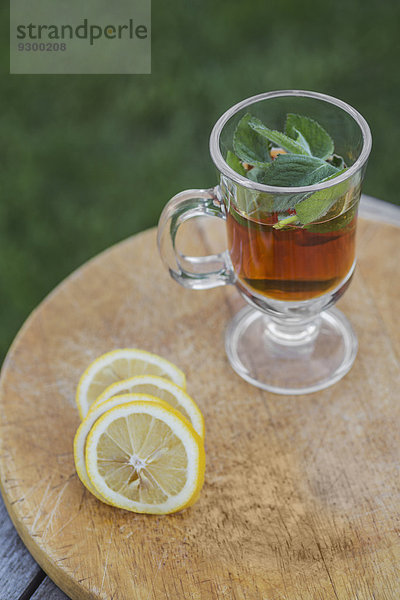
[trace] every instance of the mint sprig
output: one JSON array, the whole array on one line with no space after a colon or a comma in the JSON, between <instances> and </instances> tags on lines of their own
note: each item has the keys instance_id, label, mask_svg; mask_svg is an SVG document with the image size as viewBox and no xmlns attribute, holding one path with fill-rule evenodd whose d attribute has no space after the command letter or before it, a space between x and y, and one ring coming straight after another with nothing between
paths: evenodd
<instances>
[{"instance_id":1,"label":"mint sprig","mask_svg":"<svg viewBox=\"0 0 400 600\"><path fill-rule=\"evenodd\" d=\"M263 166L267 163L271 162L270 150L270 146L267 140L254 129L250 126L249 121L254 123L258 121L257 119L249 114L246 114L240 121L237 126L234 135L233 142L233 146L235 153L240 160L254 166Z\"/></svg>"},{"instance_id":2,"label":"mint sprig","mask_svg":"<svg viewBox=\"0 0 400 600\"><path fill-rule=\"evenodd\" d=\"M315 192L308 198L299 202L296 206L296 214L300 222L305 225L321 218L326 215L339 198L347 192L349 185L349 181L344 181L336 186ZM343 170L332 176L325 179L328 180L342 173Z\"/></svg>"},{"instance_id":3,"label":"mint sprig","mask_svg":"<svg viewBox=\"0 0 400 600\"><path fill-rule=\"evenodd\" d=\"M229 151L228 151L226 159L227 164L235 171L239 174L243 176L246 176L246 170L243 166L242 162L239 159L233 152Z\"/></svg>"},{"instance_id":4,"label":"mint sprig","mask_svg":"<svg viewBox=\"0 0 400 600\"><path fill-rule=\"evenodd\" d=\"M308 156L293 154L279 154L275 160L268 165L260 172L258 182L273 186L286 187L306 186L315 184L328 177L338 174L339 169L326 162L319 158Z\"/></svg>"},{"instance_id":5,"label":"mint sprig","mask_svg":"<svg viewBox=\"0 0 400 600\"><path fill-rule=\"evenodd\" d=\"M298 139L299 134L307 141L311 155L325 160L333 154L334 150L334 144L332 138L320 124L311 118L297 114L289 113L286 118L285 129L286 134L295 140Z\"/></svg>"},{"instance_id":6,"label":"mint sprig","mask_svg":"<svg viewBox=\"0 0 400 600\"><path fill-rule=\"evenodd\" d=\"M273 227L276 229L281 229L291 224L298 223L306 225L321 218L327 214L340 197L344 197L349 188L349 181L347 180L335 186L318 191L298 201L295 205L295 214L280 220ZM344 169L326 178L322 181L327 181L343 173Z\"/></svg>"},{"instance_id":7,"label":"mint sprig","mask_svg":"<svg viewBox=\"0 0 400 600\"><path fill-rule=\"evenodd\" d=\"M257 118L248 113L240 120L234 133L233 146L234 152L228 151L226 160L228 165L239 174L257 183L278 187L298 187L309 186L336 177L346 169L343 158L335 153L334 143L328 132L316 121L307 116L290 113L286 117L284 133L268 127ZM341 196L346 193L348 187L342 190L343 184L348 185L347 181L317 193L269 194L260 194L262 198L266 197L269 210L283 216L289 210L293 210L295 214L282 218L274 227L278 229L283 228L290 224L308 225L326 215ZM257 208L253 195L249 199L245 193L242 204L251 207L253 213ZM274 146L284 150L272 160L271 151Z\"/></svg>"},{"instance_id":8,"label":"mint sprig","mask_svg":"<svg viewBox=\"0 0 400 600\"><path fill-rule=\"evenodd\" d=\"M307 153L308 155L312 156L312 154L309 143L303 135L299 130L295 129L296 137L296 142L302 146Z\"/></svg>"},{"instance_id":9,"label":"mint sprig","mask_svg":"<svg viewBox=\"0 0 400 600\"><path fill-rule=\"evenodd\" d=\"M290 137L276 130L269 129L257 119L252 118L248 120L249 126L256 132L266 139L274 144L274 145L279 147L290 153L311 156L310 150Z\"/></svg>"}]
</instances>

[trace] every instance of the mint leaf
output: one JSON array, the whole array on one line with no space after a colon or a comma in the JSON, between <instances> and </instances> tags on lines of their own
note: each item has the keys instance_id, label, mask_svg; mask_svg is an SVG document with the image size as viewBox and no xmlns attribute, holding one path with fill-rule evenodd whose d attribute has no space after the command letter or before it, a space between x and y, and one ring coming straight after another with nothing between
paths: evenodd
<instances>
[{"instance_id":1,"label":"mint leaf","mask_svg":"<svg viewBox=\"0 0 400 600\"><path fill-rule=\"evenodd\" d=\"M296 214L285 217L275 224L273 228L280 229L291 224L309 225L327 215L334 205L336 205L335 215L340 214L344 210L348 201L349 179L329 188L318 191L313 194L303 194L303 198L298 198L294 204L288 208L295 208ZM331 218L331 226L324 226L324 230L334 230L338 227L335 222L335 218ZM333 175L326 177L323 181L332 179L343 173L347 169L343 169ZM286 197L283 202L287 203Z\"/></svg>"},{"instance_id":2,"label":"mint leaf","mask_svg":"<svg viewBox=\"0 0 400 600\"><path fill-rule=\"evenodd\" d=\"M330 188L318 191L313 194L309 197L297 203L295 208L298 219L303 225L305 225L317 220L326 215L336 202L338 202L341 197L343 197L343 207L345 202L345 195L349 188L349 181L346 180ZM333 176L327 177L324 181L331 179L342 173L346 169L344 169Z\"/></svg>"},{"instance_id":3,"label":"mint leaf","mask_svg":"<svg viewBox=\"0 0 400 600\"><path fill-rule=\"evenodd\" d=\"M295 131L297 136L295 141L299 144L306 150L307 154L311 156L312 154L310 147L307 141L301 133L301 132L296 129Z\"/></svg>"},{"instance_id":4,"label":"mint leaf","mask_svg":"<svg viewBox=\"0 0 400 600\"><path fill-rule=\"evenodd\" d=\"M244 215L250 216L257 216L260 212L264 211L268 213L273 211L273 197L269 194L260 193L259 191L243 188L237 185L235 197L235 203L237 207Z\"/></svg>"},{"instance_id":5,"label":"mint leaf","mask_svg":"<svg viewBox=\"0 0 400 600\"><path fill-rule=\"evenodd\" d=\"M260 182L264 184L283 187L306 186L315 184L328 177L338 174L340 170L321 159L314 157L289 154L279 154L273 162L266 166Z\"/></svg>"},{"instance_id":6,"label":"mint leaf","mask_svg":"<svg viewBox=\"0 0 400 600\"><path fill-rule=\"evenodd\" d=\"M326 233L340 230L352 224L355 226L354 219L357 213L358 209L358 198L355 198L353 203L350 208L344 211L334 218L318 223L314 223L306 225L305 226L306 229L316 233Z\"/></svg>"},{"instance_id":7,"label":"mint leaf","mask_svg":"<svg viewBox=\"0 0 400 600\"><path fill-rule=\"evenodd\" d=\"M305 149L301 144L279 131L270 129L258 120L254 118L249 119L248 124L253 130L274 144L293 154L310 155L310 152Z\"/></svg>"},{"instance_id":8,"label":"mint leaf","mask_svg":"<svg viewBox=\"0 0 400 600\"><path fill-rule=\"evenodd\" d=\"M271 212L286 213L289 209L293 209L297 203L305 198L309 197L310 193L294 193L296 194L275 195L269 197L273 199L270 202L270 208ZM265 167L255 167L246 173L247 178L257 183L264 183L267 176L269 165Z\"/></svg>"},{"instance_id":9,"label":"mint leaf","mask_svg":"<svg viewBox=\"0 0 400 600\"><path fill-rule=\"evenodd\" d=\"M226 162L234 171L243 176L246 176L246 171L238 157L233 153L233 152L229 151L227 153Z\"/></svg>"},{"instance_id":10,"label":"mint leaf","mask_svg":"<svg viewBox=\"0 0 400 600\"><path fill-rule=\"evenodd\" d=\"M263 166L271 161L269 150L269 142L249 125L249 121L259 121L247 113L242 118L239 122L234 133L233 144L234 151L241 161L246 162L254 166Z\"/></svg>"},{"instance_id":11,"label":"mint leaf","mask_svg":"<svg viewBox=\"0 0 400 600\"><path fill-rule=\"evenodd\" d=\"M285 129L286 134L296 141L299 132L302 135L308 143L311 155L318 158L325 159L332 155L334 151L334 144L332 138L320 124L311 118L300 115L289 113L286 120Z\"/></svg>"},{"instance_id":12,"label":"mint leaf","mask_svg":"<svg viewBox=\"0 0 400 600\"><path fill-rule=\"evenodd\" d=\"M261 180L265 172L265 168L257 167L252 167L254 168L248 171L247 171L246 175L248 179L255 182L260 183L260 178Z\"/></svg>"},{"instance_id":13,"label":"mint leaf","mask_svg":"<svg viewBox=\"0 0 400 600\"><path fill-rule=\"evenodd\" d=\"M337 200L337 196L333 197L326 196L325 198L315 198L314 195L300 202L296 206L296 213L297 219L304 225L308 224L319 219L325 215Z\"/></svg>"},{"instance_id":14,"label":"mint leaf","mask_svg":"<svg viewBox=\"0 0 400 600\"><path fill-rule=\"evenodd\" d=\"M274 212L279 213L284 216L289 210L293 210L297 204L299 202L310 196L310 193L299 193L295 194L291 194L279 195L274 196Z\"/></svg>"},{"instance_id":15,"label":"mint leaf","mask_svg":"<svg viewBox=\"0 0 400 600\"><path fill-rule=\"evenodd\" d=\"M275 195L268 194L268 204L270 212L285 213L290 209L293 209L297 203L310 195L311 194L300 193L295 194ZM257 183L263 183L266 176L266 168L255 167L246 173L247 178ZM261 195L259 197L267 195L265 194Z\"/></svg>"}]
</instances>

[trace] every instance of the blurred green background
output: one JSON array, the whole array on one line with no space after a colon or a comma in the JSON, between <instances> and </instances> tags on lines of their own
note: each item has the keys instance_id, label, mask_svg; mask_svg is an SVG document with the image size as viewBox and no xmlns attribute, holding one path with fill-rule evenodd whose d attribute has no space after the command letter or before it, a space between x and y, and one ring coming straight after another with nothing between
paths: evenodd
<instances>
[{"instance_id":1,"label":"blurred green background","mask_svg":"<svg viewBox=\"0 0 400 600\"><path fill-rule=\"evenodd\" d=\"M163 205L173 194L188 187L209 187L217 180L208 152L208 138L214 121L231 105L248 96L268 90L294 88L315 90L334 95L354 105L369 121L375 141L363 191L394 203L400 203L395 180L398 175L400 130L399 123L398 30L400 3L396 0L365 0L325 2L250 0L246 2L199 0L152 0L152 75L143 76L25 76L9 75L8 10L2 6L2 65L0 109L2 140L0 226L1 359L26 316L54 286L81 263L117 241L156 224Z\"/></svg>"}]
</instances>

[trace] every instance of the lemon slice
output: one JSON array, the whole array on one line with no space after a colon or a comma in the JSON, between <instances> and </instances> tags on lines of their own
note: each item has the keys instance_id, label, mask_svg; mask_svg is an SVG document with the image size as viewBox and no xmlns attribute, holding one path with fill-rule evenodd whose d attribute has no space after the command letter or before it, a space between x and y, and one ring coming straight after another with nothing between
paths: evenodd
<instances>
[{"instance_id":1,"label":"lemon slice","mask_svg":"<svg viewBox=\"0 0 400 600\"><path fill-rule=\"evenodd\" d=\"M76 400L81 418L85 417L91 404L112 383L138 375L150 374L164 377L172 381L177 385L185 389L185 374L173 364L160 356L138 349L119 349L104 354L91 363L82 376L79 382L76 395Z\"/></svg>"},{"instance_id":2,"label":"lemon slice","mask_svg":"<svg viewBox=\"0 0 400 600\"><path fill-rule=\"evenodd\" d=\"M142 400L155 401L164 405L168 408L167 402L152 397L144 394L128 394L118 396L114 398L110 398L91 410L81 423L75 435L74 442L74 460L77 473L81 481L90 492L100 500L107 503L107 501L99 494L90 481L87 473L85 461L85 450L87 437L90 431L92 426L98 418L111 408L124 404Z\"/></svg>"},{"instance_id":3,"label":"lemon slice","mask_svg":"<svg viewBox=\"0 0 400 600\"><path fill-rule=\"evenodd\" d=\"M108 410L93 424L86 443L86 467L91 483L105 500L114 506L135 512L154 514L166 514L178 511L193 504L198 497L204 481L205 459L204 447L201 439L186 419L176 411L159 402L144 400L117 406Z\"/></svg>"},{"instance_id":4,"label":"lemon slice","mask_svg":"<svg viewBox=\"0 0 400 600\"><path fill-rule=\"evenodd\" d=\"M204 419L202 414L195 402L187 393L175 384L168 380L159 376L147 375L142 376L138 376L117 382L111 385L94 401L89 410L89 414L96 407L110 398L120 394L133 393L146 394L164 400L175 409L181 413L187 418L201 438L204 439L205 432Z\"/></svg>"}]
</instances>

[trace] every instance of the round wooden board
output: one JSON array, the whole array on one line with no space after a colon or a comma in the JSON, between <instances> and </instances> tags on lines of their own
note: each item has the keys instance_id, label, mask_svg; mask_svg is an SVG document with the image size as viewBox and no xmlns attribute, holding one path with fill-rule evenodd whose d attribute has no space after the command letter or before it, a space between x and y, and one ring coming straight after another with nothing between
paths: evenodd
<instances>
[{"instance_id":1,"label":"round wooden board","mask_svg":"<svg viewBox=\"0 0 400 600\"><path fill-rule=\"evenodd\" d=\"M172 281L161 264L152 229L108 250L73 274L38 307L21 330L5 362L2 373L0 407L2 444L0 466L3 496L14 523L28 548L47 573L72 599L135 600L388 600L398 600L400 591L399 493L399 375L400 337L397 307L400 294L398 259L400 232L393 227L361 220L358 237L359 264L352 284L340 303L359 336L360 348L354 367L343 380L326 391L298 397L278 396L252 387L232 372L224 352L224 328L243 302L233 287L201 292L185 290ZM117 347L139 347L161 354L180 366L187 373L188 389L203 410L206 422L206 481L199 501L189 510L167 517L137 515L104 505L85 491L74 470L72 440L80 419L74 403L75 389L82 370L98 355ZM215 242L220 233L200 228L189 239L201 252Z\"/></svg>"}]
</instances>

